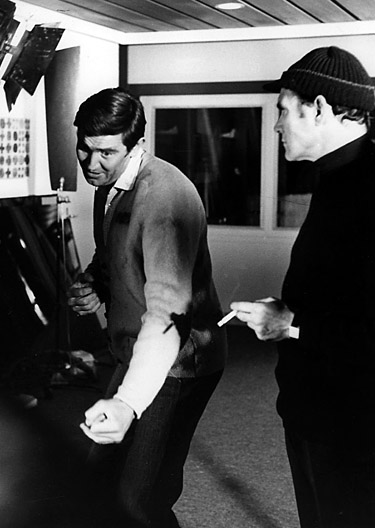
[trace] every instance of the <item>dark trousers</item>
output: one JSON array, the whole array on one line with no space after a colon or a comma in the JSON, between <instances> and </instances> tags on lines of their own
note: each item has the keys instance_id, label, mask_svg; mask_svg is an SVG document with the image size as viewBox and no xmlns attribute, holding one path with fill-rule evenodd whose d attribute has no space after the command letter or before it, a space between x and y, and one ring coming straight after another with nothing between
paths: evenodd
<instances>
[{"instance_id":1,"label":"dark trousers","mask_svg":"<svg viewBox=\"0 0 375 528\"><path fill-rule=\"evenodd\" d=\"M375 528L375 449L362 449L349 445L345 445L345 439L338 445L324 445L303 439L297 433L286 430L286 446L292 474L301 528Z\"/></svg>"},{"instance_id":2,"label":"dark trousers","mask_svg":"<svg viewBox=\"0 0 375 528\"><path fill-rule=\"evenodd\" d=\"M222 374L221 372L199 378L182 378L168 377L152 404L148 407L139 420L135 420L121 444L103 445L95 445L90 454L90 497L97 510L97 526L132 528L177 528L179 524L172 510L182 491L183 485L183 467L188 454L190 443L200 418ZM124 373L116 372L111 386L117 385L116 376L120 382Z\"/></svg>"}]
</instances>

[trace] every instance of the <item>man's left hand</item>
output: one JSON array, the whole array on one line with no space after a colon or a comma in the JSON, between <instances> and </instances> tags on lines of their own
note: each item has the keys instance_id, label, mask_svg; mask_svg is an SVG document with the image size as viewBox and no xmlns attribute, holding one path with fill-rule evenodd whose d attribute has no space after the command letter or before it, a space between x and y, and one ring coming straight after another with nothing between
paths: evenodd
<instances>
[{"instance_id":1,"label":"man's left hand","mask_svg":"<svg viewBox=\"0 0 375 528\"><path fill-rule=\"evenodd\" d=\"M103 444L120 443L128 430L135 416L133 409L124 402L116 398L106 400L102 399L97 402L89 409L85 412L85 422L79 425L86 435L95 442L99 444Z\"/></svg>"},{"instance_id":2,"label":"man's left hand","mask_svg":"<svg viewBox=\"0 0 375 528\"><path fill-rule=\"evenodd\" d=\"M278 341L288 337L288 330L293 321L294 315L282 301L273 297L258 300L254 302L235 302L231 303L230 308L236 311L237 318L245 323L254 330L258 338L263 341Z\"/></svg>"}]
</instances>

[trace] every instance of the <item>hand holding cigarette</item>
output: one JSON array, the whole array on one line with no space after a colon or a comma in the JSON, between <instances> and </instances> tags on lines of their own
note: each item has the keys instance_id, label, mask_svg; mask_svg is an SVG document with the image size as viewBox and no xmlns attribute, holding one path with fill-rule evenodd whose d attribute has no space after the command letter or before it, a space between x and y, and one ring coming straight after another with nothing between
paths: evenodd
<instances>
[{"instance_id":1,"label":"hand holding cigarette","mask_svg":"<svg viewBox=\"0 0 375 528\"><path fill-rule=\"evenodd\" d=\"M258 338L263 341L278 341L288 337L288 330L292 323L294 315L285 304L283 301L274 297L269 297L252 302L232 302L230 307L236 311L237 318L247 324L250 328L254 330Z\"/></svg>"}]
</instances>

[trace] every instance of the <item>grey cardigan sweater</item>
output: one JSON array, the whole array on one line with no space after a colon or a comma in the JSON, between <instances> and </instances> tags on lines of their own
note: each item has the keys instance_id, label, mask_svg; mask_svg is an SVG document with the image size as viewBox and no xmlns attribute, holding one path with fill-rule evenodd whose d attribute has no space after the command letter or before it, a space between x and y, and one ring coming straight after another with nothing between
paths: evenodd
<instances>
[{"instance_id":1,"label":"grey cardigan sweater","mask_svg":"<svg viewBox=\"0 0 375 528\"><path fill-rule=\"evenodd\" d=\"M113 353L122 361L130 365L129 370L138 371L130 392L138 392L136 379L142 380L142 365L146 368L146 362L152 362L157 370L162 363L169 367L167 374L179 377L194 377L207 375L223 368L227 352L225 330L216 326L222 314L212 277L212 269L207 240L207 227L204 209L196 189L192 182L174 166L145 152L132 190L121 192L113 209L106 236L103 232L104 207L108 189L99 187L95 195L94 212L94 231L96 250L94 258L88 269L95 278L95 286L101 298L106 304L109 337ZM130 336L136 343L132 352L126 345ZM125 375L122 396L126 392L127 380ZM165 331L172 321L174 325L171 330ZM141 359L137 362L136 353Z\"/></svg>"}]
</instances>

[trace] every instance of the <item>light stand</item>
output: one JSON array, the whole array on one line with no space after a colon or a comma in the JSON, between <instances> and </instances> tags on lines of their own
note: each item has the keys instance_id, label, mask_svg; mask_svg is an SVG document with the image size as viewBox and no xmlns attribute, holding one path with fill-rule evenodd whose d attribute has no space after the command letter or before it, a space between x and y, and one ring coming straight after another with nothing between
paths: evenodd
<instances>
[{"instance_id":1,"label":"light stand","mask_svg":"<svg viewBox=\"0 0 375 528\"><path fill-rule=\"evenodd\" d=\"M66 240L66 223L70 218L68 206L70 199L64 192L64 179L62 176L59 181L59 187L57 191L57 237L56 260L56 303L57 307L56 316L55 349L55 359L64 358L62 366L62 372L57 372L52 376L51 385L62 385L71 384L71 379L82 375L82 370L88 378L92 380L96 379L94 366L94 358L88 353L81 350L73 351L71 343L71 330L70 309L66 302L62 293L67 291L71 283L71 279L68 275L67 269ZM62 350L62 340L61 326L65 329L64 341L64 350ZM86 356L86 361L82 358Z\"/></svg>"}]
</instances>

